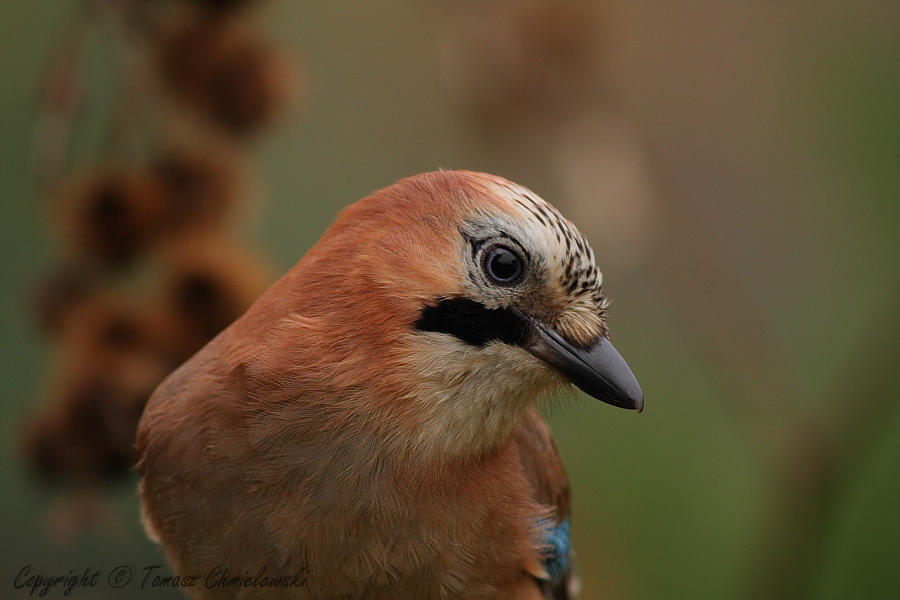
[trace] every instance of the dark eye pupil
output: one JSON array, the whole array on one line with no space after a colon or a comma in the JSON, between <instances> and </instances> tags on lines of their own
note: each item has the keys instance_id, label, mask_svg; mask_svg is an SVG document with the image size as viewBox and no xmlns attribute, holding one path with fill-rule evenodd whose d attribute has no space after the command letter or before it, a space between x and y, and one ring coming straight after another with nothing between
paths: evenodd
<instances>
[{"instance_id":1,"label":"dark eye pupil","mask_svg":"<svg viewBox=\"0 0 900 600\"><path fill-rule=\"evenodd\" d=\"M487 275L493 280L498 283L511 283L518 279L522 272L522 263L520 258L513 252L507 248L498 246L489 250L485 263Z\"/></svg>"}]
</instances>

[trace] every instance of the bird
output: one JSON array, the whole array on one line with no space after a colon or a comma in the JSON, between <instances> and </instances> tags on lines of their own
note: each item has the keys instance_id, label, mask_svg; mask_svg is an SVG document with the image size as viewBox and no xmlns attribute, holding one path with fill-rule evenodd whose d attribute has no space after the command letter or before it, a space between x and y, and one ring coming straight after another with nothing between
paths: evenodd
<instances>
[{"instance_id":1,"label":"bird","mask_svg":"<svg viewBox=\"0 0 900 600\"><path fill-rule=\"evenodd\" d=\"M136 432L142 520L149 538L161 545L175 575L172 580L194 598L487 599L573 599L580 588L572 545L569 484L563 462L539 408L575 387L612 406L642 411L644 395L634 373L609 340L602 276L587 240L553 206L526 188L501 177L472 171L441 170L405 178L347 207L307 254L234 322L160 384L148 402Z\"/></svg>"}]
</instances>

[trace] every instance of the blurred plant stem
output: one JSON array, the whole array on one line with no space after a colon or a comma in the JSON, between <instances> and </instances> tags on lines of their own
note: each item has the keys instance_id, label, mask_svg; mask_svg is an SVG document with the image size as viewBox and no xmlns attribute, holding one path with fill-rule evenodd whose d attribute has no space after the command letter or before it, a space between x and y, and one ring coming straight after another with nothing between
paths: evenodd
<instances>
[{"instance_id":1,"label":"blurred plant stem","mask_svg":"<svg viewBox=\"0 0 900 600\"><path fill-rule=\"evenodd\" d=\"M833 383L826 407L831 411L826 415L812 415L806 427L795 428L795 434L779 455L781 461L771 464L772 490L770 510L756 559L752 564L746 598L804 599L814 597L838 503L854 480L889 421L883 416L896 402L900 378L897 368L897 358L900 354L900 316L896 310L900 297L899 281L859 349Z\"/></svg>"}]
</instances>

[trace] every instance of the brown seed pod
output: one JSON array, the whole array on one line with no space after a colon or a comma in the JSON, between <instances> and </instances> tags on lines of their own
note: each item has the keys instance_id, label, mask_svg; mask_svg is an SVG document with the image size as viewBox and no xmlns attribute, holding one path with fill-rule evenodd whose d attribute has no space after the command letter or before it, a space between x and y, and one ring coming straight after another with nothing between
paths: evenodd
<instances>
[{"instance_id":1,"label":"brown seed pod","mask_svg":"<svg viewBox=\"0 0 900 600\"><path fill-rule=\"evenodd\" d=\"M295 76L285 57L246 29L225 18L211 19L193 19L160 40L157 61L162 81L177 100L235 136L244 137L254 134L267 125L288 100Z\"/></svg>"},{"instance_id":2,"label":"brown seed pod","mask_svg":"<svg viewBox=\"0 0 900 600\"><path fill-rule=\"evenodd\" d=\"M25 455L35 472L49 482L77 482L98 484L125 476L135 463L134 440L137 425L147 400L168 371L167 367L151 355L125 353L112 358L106 363L88 361L81 363L81 369L68 372L59 382L49 401L27 427L23 442Z\"/></svg>"},{"instance_id":3,"label":"brown seed pod","mask_svg":"<svg viewBox=\"0 0 900 600\"><path fill-rule=\"evenodd\" d=\"M233 246L227 240L206 236L193 236L171 244L166 248L162 288L163 313L168 316L171 331L176 341L175 350L183 360L189 357L245 312L271 281L269 270L260 260L251 255L244 249Z\"/></svg>"},{"instance_id":4,"label":"brown seed pod","mask_svg":"<svg viewBox=\"0 0 900 600\"><path fill-rule=\"evenodd\" d=\"M160 155L150 167L164 190L165 206L161 226L166 233L181 232L192 229L205 229L219 224L228 213L233 211L236 205L248 195L247 177L244 166L235 154L227 151L209 148L201 150L171 150Z\"/></svg>"},{"instance_id":5,"label":"brown seed pod","mask_svg":"<svg viewBox=\"0 0 900 600\"><path fill-rule=\"evenodd\" d=\"M89 298L74 309L60 335L61 351L60 361L63 372L84 370L83 364L91 365L90 370L100 370L115 357L122 355L138 355L161 356L164 345L163 332L160 326L160 317L111 294Z\"/></svg>"},{"instance_id":6,"label":"brown seed pod","mask_svg":"<svg viewBox=\"0 0 900 600\"><path fill-rule=\"evenodd\" d=\"M59 197L55 205L57 219L64 235L80 255L109 266L123 266L133 261L148 247L158 234L165 200L161 186L148 172L136 169L105 167L90 172L73 182Z\"/></svg>"},{"instance_id":7,"label":"brown seed pod","mask_svg":"<svg viewBox=\"0 0 900 600\"><path fill-rule=\"evenodd\" d=\"M32 306L37 322L41 329L53 335L59 335L77 307L96 293L97 282L93 272L85 265L71 262L58 265L42 277L34 287L32 295Z\"/></svg>"},{"instance_id":8,"label":"brown seed pod","mask_svg":"<svg viewBox=\"0 0 900 600\"><path fill-rule=\"evenodd\" d=\"M48 402L43 406L27 427L24 443L25 455L36 473L50 482L78 482L96 484L125 475L134 463L134 438L136 427L144 406L155 388L176 365L174 358L166 353L165 331L159 317L114 294L92 295L75 307L60 332L59 352Z\"/></svg>"}]
</instances>

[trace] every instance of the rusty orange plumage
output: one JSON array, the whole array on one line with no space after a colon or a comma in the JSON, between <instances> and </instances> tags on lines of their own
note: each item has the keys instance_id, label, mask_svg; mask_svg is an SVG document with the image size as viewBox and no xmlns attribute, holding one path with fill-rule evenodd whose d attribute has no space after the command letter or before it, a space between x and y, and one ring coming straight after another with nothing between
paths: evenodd
<instances>
[{"instance_id":1,"label":"rusty orange plumage","mask_svg":"<svg viewBox=\"0 0 900 600\"><path fill-rule=\"evenodd\" d=\"M571 223L530 191L495 176L461 171L440 171L403 180L347 208L314 248L243 315L162 384L147 406L138 431L143 514L148 533L162 544L177 574L201 576L224 566L233 574L266 572L271 577L305 574L302 587L203 586L190 590L198 598L567 598L578 588L568 547L569 490L564 468L537 405L569 382L613 405L641 409L644 397L629 368L608 341L600 279L590 248Z\"/></svg>"}]
</instances>

